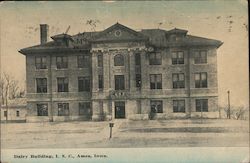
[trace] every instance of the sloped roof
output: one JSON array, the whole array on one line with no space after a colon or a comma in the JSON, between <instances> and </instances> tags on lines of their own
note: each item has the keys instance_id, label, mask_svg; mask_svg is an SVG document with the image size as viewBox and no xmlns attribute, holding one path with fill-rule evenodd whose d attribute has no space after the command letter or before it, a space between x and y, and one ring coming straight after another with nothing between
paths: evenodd
<instances>
[{"instance_id":1,"label":"sloped roof","mask_svg":"<svg viewBox=\"0 0 250 163\"><path fill-rule=\"evenodd\" d=\"M168 34L187 34L188 31L183 29L175 28L173 29L172 29L166 32Z\"/></svg>"},{"instance_id":2,"label":"sloped roof","mask_svg":"<svg viewBox=\"0 0 250 163\"><path fill-rule=\"evenodd\" d=\"M101 32L98 31L94 32L85 32L77 34L72 36L72 39L80 39L81 38L86 40L90 40L90 41L94 39L94 37L100 33Z\"/></svg>"},{"instance_id":3,"label":"sloped roof","mask_svg":"<svg viewBox=\"0 0 250 163\"><path fill-rule=\"evenodd\" d=\"M218 47L222 45L222 42L218 40L205 38L191 35L187 35L187 30L175 28L167 31L168 30L158 29L144 29L138 32L121 24L117 22L117 23L106 29L102 31L90 32L85 32L81 33L71 36L67 34L59 34L51 37L52 39L63 38L68 38L72 40L72 47L69 47L63 44L59 45L54 41L46 42L48 43L33 46L21 49L19 52L23 54L25 54L31 52L60 52L60 51L64 52L68 51L70 52L77 49L82 50L90 50L91 46L91 42L93 42L97 40L109 32L116 28L124 29L124 30L128 31L136 36L136 38L141 39L139 40L149 41L149 43L157 47L181 46L201 46L205 45L210 46L214 46ZM183 34L184 37L175 41L168 40L166 37L172 34ZM86 41L86 43L81 45L77 44L78 39L82 39ZM158 41L154 41L157 40L158 38Z\"/></svg>"},{"instance_id":4,"label":"sloped roof","mask_svg":"<svg viewBox=\"0 0 250 163\"><path fill-rule=\"evenodd\" d=\"M223 44L224 43L218 40L210 39L196 36L190 35L186 35L186 36L182 38L175 41L170 41L166 43L166 47L177 46L213 46L217 47L217 48Z\"/></svg>"},{"instance_id":5,"label":"sloped roof","mask_svg":"<svg viewBox=\"0 0 250 163\"><path fill-rule=\"evenodd\" d=\"M9 100L8 103L8 107L10 108L15 107L19 107L20 105L20 107L28 105L27 104L27 99L25 98L16 98L12 100ZM4 105L0 107L5 108L7 107Z\"/></svg>"},{"instance_id":6,"label":"sloped roof","mask_svg":"<svg viewBox=\"0 0 250 163\"><path fill-rule=\"evenodd\" d=\"M150 38L155 38L158 37L159 39L164 38L164 39L157 42L151 39L150 39L150 43L155 46L158 47L180 46L214 46L218 47L222 45L224 43L218 40L201 37L191 35L187 35L187 30L180 29L176 28L175 28L168 31L160 29L144 29L140 32L145 35L146 35ZM173 34L177 34L176 33L184 34L182 38L175 41L168 40L167 41L166 36ZM163 42L165 43L162 43Z\"/></svg>"},{"instance_id":7,"label":"sloped roof","mask_svg":"<svg viewBox=\"0 0 250 163\"><path fill-rule=\"evenodd\" d=\"M72 37L70 35L66 34L62 33L64 34L60 34L50 37L54 40L59 39L66 39L64 38L72 40Z\"/></svg>"},{"instance_id":8,"label":"sloped roof","mask_svg":"<svg viewBox=\"0 0 250 163\"><path fill-rule=\"evenodd\" d=\"M141 33L136 31L121 24L117 22L117 23L102 31L94 37L93 41L95 41L99 38L103 36L116 28L124 29L124 30L128 31L133 34L137 37L141 39L146 39L148 38L144 36L146 35L141 34Z\"/></svg>"}]
</instances>

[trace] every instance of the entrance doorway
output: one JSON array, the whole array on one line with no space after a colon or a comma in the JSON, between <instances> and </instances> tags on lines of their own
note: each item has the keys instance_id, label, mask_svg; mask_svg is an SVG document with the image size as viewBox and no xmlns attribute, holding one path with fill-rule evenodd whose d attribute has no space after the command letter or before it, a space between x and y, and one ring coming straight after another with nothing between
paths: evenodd
<instances>
[{"instance_id":1,"label":"entrance doorway","mask_svg":"<svg viewBox=\"0 0 250 163\"><path fill-rule=\"evenodd\" d=\"M121 119L125 118L125 102L123 101L119 101L115 102L115 118L117 119Z\"/></svg>"}]
</instances>

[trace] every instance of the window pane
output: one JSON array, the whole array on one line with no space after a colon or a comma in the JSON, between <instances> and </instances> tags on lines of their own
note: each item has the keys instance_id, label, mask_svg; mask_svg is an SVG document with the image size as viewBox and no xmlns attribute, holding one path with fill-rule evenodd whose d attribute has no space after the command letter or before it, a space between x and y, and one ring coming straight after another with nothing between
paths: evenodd
<instances>
[{"instance_id":1,"label":"window pane","mask_svg":"<svg viewBox=\"0 0 250 163\"><path fill-rule=\"evenodd\" d=\"M48 116L48 105L46 104L37 104L37 115L40 116Z\"/></svg>"},{"instance_id":2,"label":"window pane","mask_svg":"<svg viewBox=\"0 0 250 163\"><path fill-rule=\"evenodd\" d=\"M57 78L58 90L58 92L68 92L68 78Z\"/></svg>"},{"instance_id":3,"label":"window pane","mask_svg":"<svg viewBox=\"0 0 250 163\"><path fill-rule=\"evenodd\" d=\"M207 78L207 74L205 73L201 73L201 78L202 80L206 80Z\"/></svg>"},{"instance_id":4,"label":"window pane","mask_svg":"<svg viewBox=\"0 0 250 163\"><path fill-rule=\"evenodd\" d=\"M99 89L102 89L103 87L103 75L98 75L99 81L98 79L99 83L98 86L99 84Z\"/></svg>"},{"instance_id":5,"label":"window pane","mask_svg":"<svg viewBox=\"0 0 250 163\"><path fill-rule=\"evenodd\" d=\"M206 56L206 51L201 51L201 58L205 58Z\"/></svg>"},{"instance_id":6,"label":"window pane","mask_svg":"<svg viewBox=\"0 0 250 163\"><path fill-rule=\"evenodd\" d=\"M184 81L184 74L179 74L179 81Z\"/></svg>"},{"instance_id":7,"label":"window pane","mask_svg":"<svg viewBox=\"0 0 250 163\"><path fill-rule=\"evenodd\" d=\"M163 113L163 108L162 101L156 100L158 101L154 100L152 101L150 101L151 111L151 113Z\"/></svg>"},{"instance_id":8,"label":"window pane","mask_svg":"<svg viewBox=\"0 0 250 163\"><path fill-rule=\"evenodd\" d=\"M45 78L37 78L36 81L37 89L37 93L47 93L47 79Z\"/></svg>"},{"instance_id":9,"label":"window pane","mask_svg":"<svg viewBox=\"0 0 250 163\"><path fill-rule=\"evenodd\" d=\"M206 112L208 111L208 100L206 99L204 99L202 105L203 106L202 110Z\"/></svg>"},{"instance_id":10,"label":"window pane","mask_svg":"<svg viewBox=\"0 0 250 163\"><path fill-rule=\"evenodd\" d=\"M177 53L176 52L172 52L172 58L177 58Z\"/></svg>"},{"instance_id":11,"label":"window pane","mask_svg":"<svg viewBox=\"0 0 250 163\"><path fill-rule=\"evenodd\" d=\"M138 65L138 67L141 63L140 55L141 54L137 53L135 55L135 65Z\"/></svg>"},{"instance_id":12,"label":"window pane","mask_svg":"<svg viewBox=\"0 0 250 163\"><path fill-rule=\"evenodd\" d=\"M196 100L196 111L199 112L201 111L201 100Z\"/></svg>"},{"instance_id":13,"label":"window pane","mask_svg":"<svg viewBox=\"0 0 250 163\"><path fill-rule=\"evenodd\" d=\"M45 64L46 62L46 57L42 57L42 63Z\"/></svg>"},{"instance_id":14,"label":"window pane","mask_svg":"<svg viewBox=\"0 0 250 163\"><path fill-rule=\"evenodd\" d=\"M115 75L115 90L124 90L125 88L125 86L124 75Z\"/></svg>"},{"instance_id":15,"label":"window pane","mask_svg":"<svg viewBox=\"0 0 250 163\"><path fill-rule=\"evenodd\" d=\"M156 76L156 80L157 82L161 82L162 79L160 74L159 74L157 75Z\"/></svg>"},{"instance_id":16,"label":"window pane","mask_svg":"<svg viewBox=\"0 0 250 163\"><path fill-rule=\"evenodd\" d=\"M136 74L136 87L141 87L141 74Z\"/></svg>"},{"instance_id":17,"label":"window pane","mask_svg":"<svg viewBox=\"0 0 250 163\"><path fill-rule=\"evenodd\" d=\"M206 73L202 73L201 75L202 81L202 87L205 88L207 87L207 74Z\"/></svg>"},{"instance_id":18,"label":"window pane","mask_svg":"<svg viewBox=\"0 0 250 163\"><path fill-rule=\"evenodd\" d=\"M155 75L150 75L150 82L155 82L156 80L155 79Z\"/></svg>"},{"instance_id":19,"label":"window pane","mask_svg":"<svg viewBox=\"0 0 250 163\"><path fill-rule=\"evenodd\" d=\"M195 51L195 58L199 58L200 56L199 57L199 52L197 51Z\"/></svg>"},{"instance_id":20,"label":"window pane","mask_svg":"<svg viewBox=\"0 0 250 163\"><path fill-rule=\"evenodd\" d=\"M195 74L195 80L198 81L200 80L200 74Z\"/></svg>"},{"instance_id":21,"label":"window pane","mask_svg":"<svg viewBox=\"0 0 250 163\"><path fill-rule=\"evenodd\" d=\"M98 57L98 67L103 67L103 56L104 55L100 54L96 57Z\"/></svg>"},{"instance_id":22,"label":"window pane","mask_svg":"<svg viewBox=\"0 0 250 163\"><path fill-rule=\"evenodd\" d=\"M179 59L184 58L184 56L183 52L178 52L178 58L181 58Z\"/></svg>"},{"instance_id":23,"label":"window pane","mask_svg":"<svg viewBox=\"0 0 250 163\"><path fill-rule=\"evenodd\" d=\"M124 56L120 54L117 54L114 58L114 65L117 66L124 66Z\"/></svg>"},{"instance_id":24,"label":"window pane","mask_svg":"<svg viewBox=\"0 0 250 163\"><path fill-rule=\"evenodd\" d=\"M58 103L58 116L68 116L69 114L69 104L67 103Z\"/></svg>"},{"instance_id":25,"label":"window pane","mask_svg":"<svg viewBox=\"0 0 250 163\"><path fill-rule=\"evenodd\" d=\"M178 81L178 75L177 74L173 74L173 81L175 81L173 82Z\"/></svg>"}]
</instances>

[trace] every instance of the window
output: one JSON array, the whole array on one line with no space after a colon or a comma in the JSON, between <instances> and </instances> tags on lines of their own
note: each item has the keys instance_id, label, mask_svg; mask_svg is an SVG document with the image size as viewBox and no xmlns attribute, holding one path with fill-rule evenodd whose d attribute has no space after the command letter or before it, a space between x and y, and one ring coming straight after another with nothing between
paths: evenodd
<instances>
[{"instance_id":1,"label":"window","mask_svg":"<svg viewBox=\"0 0 250 163\"><path fill-rule=\"evenodd\" d=\"M37 57L39 56L35 57L35 63L36 69L46 69L47 68L46 57L47 56L44 56L40 57L42 56Z\"/></svg>"},{"instance_id":2,"label":"window","mask_svg":"<svg viewBox=\"0 0 250 163\"><path fill-rule=\"evenodd\" d=\"M180 52L172 52L172 63L173 65L180 64L184 64L184 55L183 51L178 51Z\"/></svg>"},{"instance_id":3,"label":"window","mask_svg":"<svg viewBox=\"0 0 250 163\"><path fill-rule=\"evenodd\" d=\"M154 113L163 113L163 108L162 101L158 100L152 100L151 102L150 100L151 112Z\"/></svg>"},{"instance_id":4,"label":"window","mask_svg":"<svg viewBox=\"0 0 250 163\"><path fill-rule=\"evenodd\" d=\"M194 63L197 64L202 64L207 63L207 52L205 51L197 51L195 52Z\"/></svg>"},{"instance_id":5,"label":"window","mask_svg":"<svg viewBox=\"0 0 250 163\"><path fill-rule=\"evenodd\" d=\"M90 56L88 55L79 55L81 56L77 56L78 68L89 68L90 66Z\"/></svg>"},{"instance_id":6,"label":"window","mask_svg":"<svg viewBox=\"0 0 250 163\"><path fill-rule=\"evenodd\" d=\"M175 89L181 88L185 88L185 78L183 73L177 73L172 75L173 87Z\"/></svg>"},{"instance_id":7,"label":"window","mask_svg":"<svg viewBox=\"0 0 250 163\"><path fill-rule=\"evenodd\" d=\"M103 89L103 75L98 75L98 83L99 89Z\"/></svg>"},{"instance_id":8,"label":"window","mask_svg":"<svg viewBox=\"0 0 250 163\"><path fill-rule=\"evenodd\" d=\"M98 54L97 58L98 66L99 67L103 67L103 55L102 54Z\"/></svg>"},{"instance_id":9,"label":"window","mask_svg":"<svg viewBox=\"0 0 250 163\"><path fill-rule=\"evenodd\" d=\"M162 75L160 74L151 74L150 77L150 89L162 89Z\"/></svg>"},{"instance_id":10,"label":"window","mask_svg":"<svg viewBox=\"0 0 250 163\"><path fill-rule=\"evenodd\" d=\"M115 90L124 90L125 88L125 84L124 75L115 75Z\"/></svg>"},{"instance_id":11,"label":"window","mask_svg":"<svg viewBox=\"0 0 250 163\"><path fill-rule=\"evenodd\" d=\"M136 74L136 87L139 88L141 87L141 74Z\"/></svg>"},{"instance_id":12,"label":"window","mask_svg":"<svg viewBox=\"0 0 250 163\"><path fill-rule=\"evenodd\" d=\"M195 88L207 88L207 73L205 72L201 73L196 73L195 76Z\"/></svg>"},{"instance_id":13,"label":"window","mask_svg":"<svg viewBox=\"0 0 250 163\"><path fill-rule=\"evenodd\" d=\"M69 116L69 104L67 103L58 103L58 116Z\"/></svg>"},{"instance_id":14,"label":"window","mask_svg":"<svg viewBox=\"0 0 250 163\"><path fill-rule=\"evenodd\" d=\"M208 100L206 99L196 99L196 112L208 112Z\"/></svg>"},{"instance_id":15,"label":"window","mask_svg":"<svg viewBox=\"0 0 250 163\"><path fill-rule=\"evenodd\" d=\"M183 112L184 114L185 110L185 100L173 100L173 110L174 114L176 112Z\"/></svg>"},{"instance_id":16,"label":"window","mask_svg":"<svg viewBox=\"0 0 250 163\"><path fill-rule=\"evenodd\" d=\"M62 77L58 78L57 77L58 91L59 92L68 92L68 78Z\"/></svg>"},{"instance_id":17,"label":"window","mask_svg":"<svg viewBox=\"0 0 250 163\"><path fill-rule=\"evenodd\" d=\"M120 54L116 54L118 55L115 55L114 60L114 66L124 66L124 56Z\"/></svg>"},{"instance_id":18,"label":"window","mask_svg":"<svg viewBox=\"0 0 250 163\"><path fill-rule=\"evenodd\" d=\"M37 92L38 93L47 93L47 79L45 78L36 78Z\"/></svg>"},{"instance_id":19,"label":"window","mask_svg":"<svg viewBox=\"0 0 250 163\"><path fill-rule=\"evenodd\" d=\"M162 63L162 57L160 53L150 53L149 56L149 65L161 65Z\"/></svg>"},{"instance_id":20,"label":"window","mask_svg":"<svg viewBox=\"0 0 250 163\"><path fill-rule=\"evenodd\" d=\"M4 111L4 117L7 117L7 111Z\"/></svg>"},{"instance_id":21,"label":"window","mask_svg":"<svg viewBox=\"0 0 250 163\"><path fill-rule=\"evenodd\" d=\"M79 92L85 92L83 91L87 92L90 92L90 78L88 77L79 77L78 80L78 88Z\"/></svg>"},{"instance_id":22,"label":"window","mask_svg":"<svg viewBox=\"0 0 250 163\"><path fill-rule=\"evenodd\" d=\"M66 56L58 56L57 58L56 56L56 61L57 69L63 69L68 68L68 57Z\"/></svg>"},{"instance_id":23,"label":"window","mask_svg":"<svg viewBox=\"0 0 250 163\"><path fill-rule=\"evenodd\" d=\"M48 105L46 104L37 104L37 115L40 116L48 116Z\"/></svg>"},{"instance_id":24,"label":"window","mask_svg":"<svg viewBox=\"0 0 250 163\"><path fill-rule=\"evenodd\" d=\"M141 64L141 58L139 53L136 53L135 56L135 64L136 66L140 66Z\"/></svg>"},{"instance_id":25,"label":"window","mask_svg":"<svg viewBox=\"0 0 250 163\"><path fill-rule=\"evenodd\" d=\"M83 102L79 103L79 115L92 115L92 112L90 102Z\"/></svg>"},{"instance_id":26,"label":"window","mask_svg":"<svg viewBox=\"0 0 250 163\"><path fill-rule=\"evenodd\" d=\"M16 111L16 117L19 117L20 115L20 111Z\"/></svg>"}]
</instances>

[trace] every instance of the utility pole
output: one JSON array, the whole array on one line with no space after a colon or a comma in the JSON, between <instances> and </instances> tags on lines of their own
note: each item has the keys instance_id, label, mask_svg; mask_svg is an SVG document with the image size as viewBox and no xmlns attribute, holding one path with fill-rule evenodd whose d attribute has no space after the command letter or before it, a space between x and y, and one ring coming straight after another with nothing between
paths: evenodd
<instances>
[{"instance_id":1,"label":"utility pole","mask_svg":"<svg viewBox=\"0 0 250 163\"><path fill-rule=\"evenodd\" d=\"M230 105L230 91L229 90L227 91L228 95L228 114L227 112L228 115L229 120L231 118Z\"/></svg>"}]
</instances>

